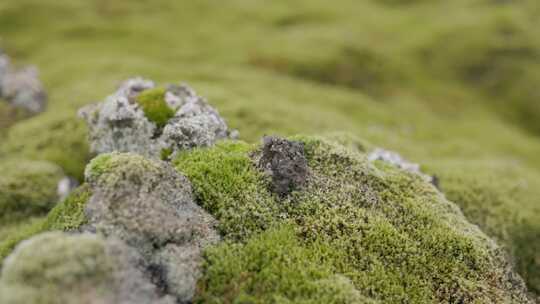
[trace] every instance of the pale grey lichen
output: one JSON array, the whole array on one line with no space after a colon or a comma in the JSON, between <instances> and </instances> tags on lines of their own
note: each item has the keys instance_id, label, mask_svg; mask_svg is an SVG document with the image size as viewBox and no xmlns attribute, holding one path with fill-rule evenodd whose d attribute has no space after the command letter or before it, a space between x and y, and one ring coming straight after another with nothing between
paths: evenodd
<instances>
[{"instance_id":1,"label":"pale grey lichen","mask_svg":"<svg viewBox=\"0 0 540 304\"><path fill-rule=\"evenodd\" d=\"M48 232L36 236L21 243L9 257L5 260L0 281L0 302L4 304L69 304L73 303L128 304L144 304L148 303L171 304L175 303L173 298L162 293L151 281L151 275L148 271L146 263L140 254L120 240L112 238L106 239L94 234L70 234L58 232Z\"/></svg>"},{"instance_id":2,"label":"pale grey lichen","mask_svg":"<svg viewBox=\"0 0 540 304\"><path fill-rule=\"evenodd\" d=\"M80 116L84 118L88 125L91 148L96 154L116 151L123 152L135 152L148 157L159 158L172 158L180 151L196 147L211 146L218 140L233 136L237 136L237 132L229 131L226 123L216 110L203 98L197 95L194 90L186 85L170 85L163 89L163 99L165 110L171 112L171 117L162 122L155 121L139 102L138 97L147 90L156 89L155 83L138 77L125 81L116 92L106 98L104 102L86 107L80 110ZM160 108L151 108L153 114L158 115L160 120L165 118L158 112Z\"/></svg>"},{"instance_id":3,"label":"pale grey lichen","mask_svg":"<svg viewBox=\"0 0 540 304\"><path fill-rule=\"evenodd\" d=\"M160 282L160 288L182 302L189 301L195 293L196 282L200 275L201 252L205 247L218 241L219 236L215 229L216 221L195 203L189 181L166 162L146 159L140 155L129 153L101 154L88 165L85 176L93 194L86 206L85 213L89 221L86 229L97 232L108 237L117 237L133 247L142 255L152 270L155 280Z\"/></svg>"},{"instance_id":4,"label":"pale grey lichen","mask_svg":"<svg viewBox=\"0 0 540 304\"><path fill-rule=\"evenodd\" d=\"M46 109L46 94L40 81L38 75L38 70L34 67L27 67L20 69L16 69L11 66L8 56L0 53L0 97L15 107L24 109L32 114L40 113Z\"/></svg>"}]
</instances>

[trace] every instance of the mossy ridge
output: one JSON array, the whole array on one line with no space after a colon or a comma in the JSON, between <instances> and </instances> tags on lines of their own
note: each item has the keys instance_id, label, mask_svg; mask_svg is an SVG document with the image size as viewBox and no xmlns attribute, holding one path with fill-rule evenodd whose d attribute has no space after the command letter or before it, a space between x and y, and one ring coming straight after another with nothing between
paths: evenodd
<instances>
[{"instance_id":1,"label":"mossy ridge","mask_svg":"<svg viewBox=\"0 0 540 304\"><path fill-rule=\"evenodd\" d=\"M145 90L136 97L136 101L141 107L146 116L149 120L153 122L160 128L164 127L167 123L169 119L173 117L175 113L173 109L170 108L165 100L166 88L155 88L153 89Z\"/></svg>"},{"instance_id":2,"label":"mossy ridge","mask_svg":"<svg viewBox=\"0 0 540 304\"><path fill-rule=\"evenodd\" d=\"M84 215L84 207L91 195L88 185L82 185L71 193L68 197L53 208L44 219L30 222L8 238L0 243L0 262L9 255L16 246L22 241L42 232L54 230L67 231L75 231L87 221Z\"/></svg>"},{"instance_id":3,"label":"mossy ridge","mask_svg":"<svg viewBox=\"0 0 540 304\"><path fill-rule=\"evenodd\" d=\"M233 301L251 297L267 299L278 298L293 301L294 296L280 292L280 284L305 284L300 280L292 283L271 274L283 268L292 267L288 262L266 265L257 260L242 262L243 251L262 242L258 237L291 225L297 243L311 255L322 255L317 259L329 266L333 274L346 276L359 292L385 303L404 301L421 302L446 302L457 301L485 303L523 301L515 291L508 289L491 279L497 277L503 280L506 269L500 263L497 249L489 239L475 227L468 223L456 206L449 202L432 186L413 174L405 173L383 163L369 164L364 155L335 142L313 137L294 137L303 141L312 173L308 186L304 190L295 192L283 202L267 191L267 181L255 168L249 156L258 147L239 142L223 142L214 148L197 150L183 154L175 161L176 167L190 178L200 204L216 217L227 242L208 252L207 274L201 283L200 299L229 299ZM270 239L265 246L289 246L274 242ZM263 270L261 275L254 275L250 268ZM229 258L215 264L223 255ZM232 290L220 285L237 286ZM218 278L211 278L218 273L223 275ZM263 286L277 286L270 290Z\"/></svg>"},{"instance_id":4,"label":"mossy ridge","mask_svg":"<svg viewBox=\"0 0 540 304\"><path fill-rule=\"evenodd\" d=\"M484 232L501 244L512 257L518 272L526 281L531 291L540 292L540 228L540 208L538 204L540 196L540 181L535 171L517 164L509 164L505 161L498 161L494 160L489 163L471 160L466 166L458 165L452 161L442 161L427 164L426 169L437 174L442 190L448 198L461 207L466 217L475 224L479 225Z\"/></svg>"}]
</instances>

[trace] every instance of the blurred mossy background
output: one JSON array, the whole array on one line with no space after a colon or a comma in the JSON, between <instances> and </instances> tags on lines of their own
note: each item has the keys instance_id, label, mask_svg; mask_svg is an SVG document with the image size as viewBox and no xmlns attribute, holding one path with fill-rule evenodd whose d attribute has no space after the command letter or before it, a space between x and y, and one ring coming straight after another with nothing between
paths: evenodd
<instances>
[{"instance_id":1,"label":"blurred mossy background","mask_svg":"<svg viewBox=\"0 0 540 304\"><path fill-rule=\"evenodd\" d=\"M41 115L14 123L2 118L0 134L0 162L12 156L53 162L63 168L66 173L80 179L89 157L83 122L76 117L77 108L109 95L121 80L138 74L161 83L186 81L211 102L246 141L256 141L264 134L319 134L344 132L400 153L410 160L420 163L425 171L438 177L442 191L462 208L467 218L504 246L532 291L540 292L540 4L538 0L346 0L334 1L300 0L276 1L244 0L219 1L127 0L4 0L0 2L0 47L19 64L37 65L49 96L49 108ZM1 238L24 226L20 221L0 227ZM39 221L40 214L36 214L29 222Z\"/></svg>"}]
</instances>

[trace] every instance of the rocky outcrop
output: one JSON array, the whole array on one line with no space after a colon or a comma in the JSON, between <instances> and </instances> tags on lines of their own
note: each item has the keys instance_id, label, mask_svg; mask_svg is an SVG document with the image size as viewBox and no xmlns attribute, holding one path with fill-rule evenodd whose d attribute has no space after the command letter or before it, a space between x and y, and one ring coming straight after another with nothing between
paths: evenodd
<instances>
[{"instance_id":1,"label":"rocky outcrop","mask_svg":"<svg viewBox=\"0 0 540 304\"><path fill-rule=\"evenodd\" d=\"M218 241L219 237L214 227L216 223L213 218L194 203L190 182L166 162L149 160L139 155L127 153L112 153L99 156L91 162L86 171L86 180L93 194L86 206L85 212L89 222L86 229L108 237L119 238L138 251L148 264L157 286L164 292L173 296L181 302L189 301L195 293L195 285L200 275L201 252L203 248Z\"/></svg>"},{"instance_id":2,"label":"rocky outcrop","mask_svg":"<svg viewBox=\"0 0 540 304\"><path fill-rule=\"evenodd\" d=\"M139 78L134 78L124 82L115 93L109 96L101 103L88 106L80 110L80 116L84 118L88 124L91 149L96 153L103 153L115 151L124 152L134 152L150 157L168 159L174 156L180 151L196 147L212 146L217 140L234 137L237 132L231 132L223 119L219 114L204 98L199 96L189 87L185 85L170 85L164 88L156 87L152 81Z\"/></svg>"}]
</instances>

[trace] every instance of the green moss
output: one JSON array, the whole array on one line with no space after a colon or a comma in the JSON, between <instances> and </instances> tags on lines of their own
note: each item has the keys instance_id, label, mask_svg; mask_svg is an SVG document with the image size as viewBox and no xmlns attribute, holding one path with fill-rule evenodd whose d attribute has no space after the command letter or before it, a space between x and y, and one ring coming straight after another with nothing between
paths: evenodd
<instances>
[{"instance_id":1,"label":"green moss","mask_svg":"<svg viewBox=\"0 0 540 304\"><path fill-rule=\"evenodd\" d=\"M169 160L170 156L172 155L173 151L171 148L165 148L160 151L160 156L161 160Z\"/></svg>"},{"instance_id":2,"label":"green moss","mask_svg":"<svg viewBox=\"0 0 540 304\"><path fill-rule=\"evenodd\" d=\"M38 160L45 160L56 164L62 168L66 174L82 181L82 176L85 165L90 158L86 135L86 130L82 121L76 118L76 114L70 111L67 115L65 112L57 113L46 113L18 123L9 129L6 139L0 147L0 155L10 155Z\"/></svg>"},{"instance_id":3,"label":"green moss","mask_svg":"<svg viewBox=\"0 0 540 304\"><path fill-rule=\"evenodd\" d=\"M338 54L326 59L312 61L302 62L302 60L293 60L277 58L256 57L251 61L254 65L270 69L297 77L322 83L363 90L372 95L380 95L389 89L390 83L403 80L398 68L394 68L389 59L368 49L364 48L344 47Z\"/></svg>"},{"instance_id":4,"label":"green moss","mask_svg":"<svg viewBox=\"0 0 540 304\"><path fill-rule=\"evenodd\" d=\"M223 233L234 239L244 239L253 233L265 230L272 224L274 218L279 217L279 207L266 189L265 182L261 175L251 167L251 160L248 155L253 147L243 142L220 142L213 148L194 149L194 151L181 154L175 161L176 168L186 175L193 184L195 193L201 205L220 220L219 227ZM237 225L240 221L243 225Z\"/></svg>"},{"instance_id":5,"label":"green moss","mask_svg":"<svg viewBox=\"0 0 540 304\"><path fill-rule=\"evenodd\" d=\"M42 232L54 230L67 231L77 230L82 225L86 222L84 211L84 207L91 195L87 185L82 185L71 193L67 198L53 208L44 219L29 222L20 227L0 243L0 262L11 253L15 246L22 241Z\"/></svg>"},{"instance_id":6,"label":"green moss","mask_svg":"<svg viewBox=\"0 0 540 304\"><path fill-rule=\"evenodd\" d=\"M167 121L175 115L174 110L169 107L165 100L165 96L166 90L163 88L156 88L144 91L139 95L138 95L136 99L138 103L141 107L144 112L146 117L151 121L155 123L158 127L162 127L166 125Z\"/></svg>"},{"instance_id":7,"label":"green moss","mask_svg":"<svg viewBox=\"0 0 540 304\"><path fill-rule=\"evenodd\" d=\"M30 216L44 215L52 208L58 199L57 190L58 183L63 177L63 172L58 166L44 161L32 161L21 159L7 159L0 161L0 204L0 219L3 223L16 221L24 218Z\"/></svg>"},{"instance_id":8,"label":"green moss","mask_svg":"<svg viewBox=\"0 0 540 304\"><path fill-rule=\"evenodd\" d=\"M377 303L363 296L345 276L333 274L333 267L324 256L333 250L325 244L319 244L308 247L302 245L291 226L285 226L276 230L270 230L252 238L246 245L231 243L227 243L207 251L206 266L207 270L198 288L200 296L196 302L201 303L342 303Z\"/></svg>"},{"instance_id":9,"label":"green moss","mask_svg":"<svg viewBox=\"0 0 540 304\"><path fill-rule=\"evenodd\" d=\"M158 177L160 168L158 163L135 153L125 153L113 152L106 154L100 154L89 163L85 171L85 180L87 183L94 184L107 185L107 188L113 189L117 183L121 183L125 180L129 180L138 184L141 185L145 182L151 182L147 180L141 180L140 176L146 176L147 173L154 172Z\"/></svg>"},{"instance_id":10,"label":"green moss","mask_svg":"<svg viewBox=\"0 0 540 304\"><path fill-rule=\"evenodd\" d=\"M453 162L440 162L429 164L427 168L438 175L441 187L448 198L460 206L468 219L481 227L484 232L492 237L505 247L514 260L517 269L527 282L530 289L536 292L540 292L540 209L538 202L540 195L540 179L536 177L534 171L515 164L510 165L505 162L495 162L485 163L472 161L465 166L460 166Z\"/></svg>"},{"instance_id":11,"label":"green moss","mask_svg":"<svg viewBox=\"0 0 540 304\"><path fill-rule=\"evenodd\" d=\"M329 275L340 275L350 280L357 293L385 303L408 302L445 302L459 301L485 303L511 301L520 292L504 287L506 269L497 249L487 237L467 221L456 206L449 202L432 186L417 176L406 173L379 162L376 167L368 163L363 154L332 141L306 137L295 137L304 141L311 172L307 187L282 201L268 192L265 178L259 174L248 155L256 149L246 144L225 142L212 149L202 149L181 155L176 161L176 167L190 178L200 204L217 218L227 243L211 250L206 264L207 274L202 282L200 294L201 299L222 303L253 299L267 299L260 302L269 302L273 299L294 302L300 293L293 286L306 289L309 281L325 278ZM304 263L319 265L320 274L301 272L297 275L292 274L295 270L311 268ZM308 299L315 296L312 291L304 293ZM289 232L275 232L284 229Z\"/></svg>"}]
</instances>

